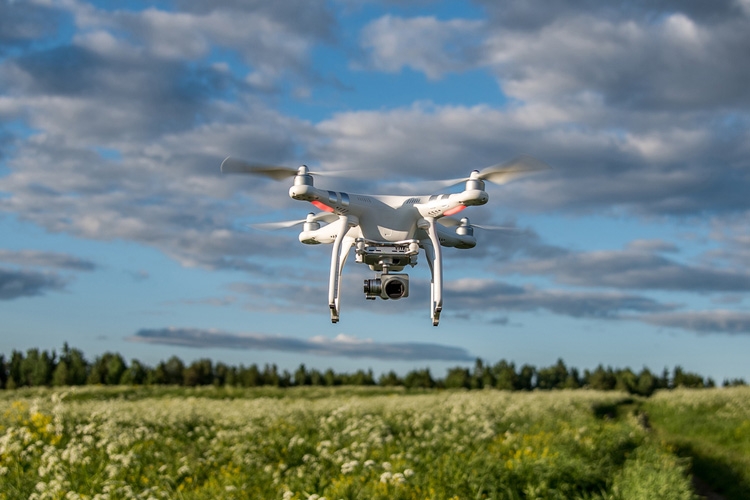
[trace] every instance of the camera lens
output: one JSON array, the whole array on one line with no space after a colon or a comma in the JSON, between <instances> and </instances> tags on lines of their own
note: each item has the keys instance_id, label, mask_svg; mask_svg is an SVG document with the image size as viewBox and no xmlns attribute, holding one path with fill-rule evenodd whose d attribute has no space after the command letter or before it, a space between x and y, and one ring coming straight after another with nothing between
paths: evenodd
<instances>
[{"instance_id":1,"label":"camera lens","mask_svg":"<svg viewBox=\"0 0 750 500\"><path fill-rule=\"evenodd\" d=\"M397 279L390 279L385 285L385 292L387 296L391 299L399 299L404 296L405 292L405 287L403 282Z\"/></svg>"}]
</instances>

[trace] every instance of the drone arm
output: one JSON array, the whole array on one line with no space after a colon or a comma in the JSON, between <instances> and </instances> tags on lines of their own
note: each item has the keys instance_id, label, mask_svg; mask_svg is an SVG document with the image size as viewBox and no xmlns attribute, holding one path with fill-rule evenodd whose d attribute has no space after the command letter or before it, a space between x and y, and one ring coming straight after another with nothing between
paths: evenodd
<instances>
[{"instance_id":1,"label":"drone arm","mask_svg":"<svg viewBox=\"0 0 750 500\"><path fill-rule=\"evenodd\" d=\"M348 251L354 243L354 238L346 237L349 227L349 218L346 216L340 216L339 220L331 224L337 227L337 233L333 243L329 284L329 305L332 323L337 323L339 320L339 294L341 275L346 260L348 255ZM346 251L342 250L346 245Z\"/></svg>"}]
</instances>

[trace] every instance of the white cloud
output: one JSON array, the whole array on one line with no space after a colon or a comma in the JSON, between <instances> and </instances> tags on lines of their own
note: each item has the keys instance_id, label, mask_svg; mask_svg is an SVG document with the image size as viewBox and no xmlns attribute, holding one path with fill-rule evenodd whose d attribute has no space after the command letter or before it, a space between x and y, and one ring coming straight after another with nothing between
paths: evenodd
<instances>
[{"instance_id":1,"label":"white cloud","mask_svg":"<svg viewBox=\"0 0 750 500\"><path fill-rule=\"evenodd\" d=\"M361 43L368 53L370 65L376 69L388 72L397 72L405 67L424 72L429 78L436 79L449 72L457 72L470 69L477 64L478 53L477 48L484 25L482 21L455 19L443 22L433 17L420 17L407 19L386 15L368 24L362 31Z\"/></svg>"}]
</instances>

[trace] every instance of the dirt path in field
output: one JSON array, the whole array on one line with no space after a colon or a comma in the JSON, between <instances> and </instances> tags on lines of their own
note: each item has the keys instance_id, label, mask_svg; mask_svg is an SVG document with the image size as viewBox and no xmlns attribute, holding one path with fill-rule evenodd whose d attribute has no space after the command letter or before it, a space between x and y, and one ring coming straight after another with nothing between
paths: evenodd
<instances>
[{"instance_id":1,"label":"dirt path in field","mask_svg":"<svg viewBox=\"0 0 750 500\"><path fill-rule=\"evenodd\" d=\"M694 474L692 476L692 485L694 490L698 495L706 500L725 500L724 496L716 492L703 480ZM637 421L642 428L650 432L653 431L648 415L645 411L637 411Z\"/></svg>"},{"instance_id":2,"label":"dirt path in field","mask_svg":"<svg viewBox=\"0 0 750 500\"><path fill-rule=\"evenodd\" d=\"M712 490L710 486L697 476L693 475L692 480L693 487L696 493L707 500L725 500L725 497L719 494Z\"/></svg>"}]
</instances>

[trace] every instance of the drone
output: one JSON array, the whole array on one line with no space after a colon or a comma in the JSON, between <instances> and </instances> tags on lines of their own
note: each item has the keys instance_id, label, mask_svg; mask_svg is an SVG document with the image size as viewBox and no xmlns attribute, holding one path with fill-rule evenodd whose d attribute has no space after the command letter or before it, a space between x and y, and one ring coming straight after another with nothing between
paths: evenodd
<instances>
[{"instance_id":1,"label":"drone","mask_svg":"<svg viewBox=\"0 0 750 500\"><path fill-rule=\"evenodd\" d=\"M433 326L438 326L443 306L443 276L442 247L469 249L477 246L473 229L509 229L500 227L473 224L465 217L458 220L452 217L469 207L485 205L490 199L485 189L485 180L499 185L528 174L549 169L547 164L530 156L523 155L507 162L471 172L470 177L432 182L439 189L465 183L463 191L457 193L408 196L356 194L320 189L314 185L313 176L340 174L336 172L311 172L305 164L295 168L248 162L228 156L221 164L221 172L260 175L279 181L294 178L288 194L292 199L311 203L320 213L309 213L305 219L253 225L261 229L279 229L303 225L298 241L307 245L332 244L328 301L332 324L338 323L340 316L340 288L342 272L350 251L354 246L356 263L368 265L376 274L375 278L363 280L366 299L398 300L409 296L409 275L401 272L407 266L415 267L420 249L424 250L431 274L430 293L430 315Z\"/></svg>"}]
</instances>

